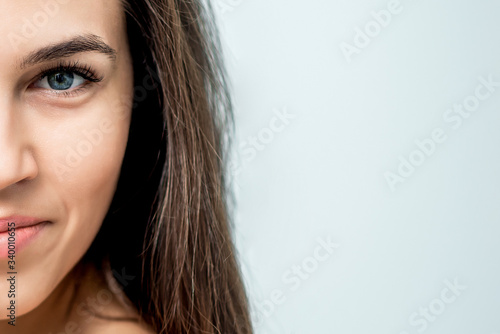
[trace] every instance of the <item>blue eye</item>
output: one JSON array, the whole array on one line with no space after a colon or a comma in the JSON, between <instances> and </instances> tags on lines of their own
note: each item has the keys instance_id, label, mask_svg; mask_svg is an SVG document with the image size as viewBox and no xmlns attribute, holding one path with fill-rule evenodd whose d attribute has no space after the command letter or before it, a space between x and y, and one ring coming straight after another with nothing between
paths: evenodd
<instances>
[{"instance_id":1,"label":"blue eye","mask_svg":"<svg viewBox=\"0 0 500 334\"><path fill-rule=\"evenodd\" d=\"M44 69L35 77L29 87L34 88L41 89L40 91L44 93L55 94L62 97L72 97L77 96L86 92L86 90L92 88L94 83L100 83L105 77L97 75L97 73L90 65L81 64L77 61L75 62L61 62L55 66Z\"/></svg>"},{"instance_id":2,"label":"blue eye","mask_svg":"<svg viewBox=\"0 0 500 334\"><path fill-rule=\"evenodd\" d=\"M44 76L39 81L35 83L35 87L56 90L60 91L67 90L80 86L85 83L86 79L81 76L69 71L57 71Z\"/></svg>"}]
</instances>

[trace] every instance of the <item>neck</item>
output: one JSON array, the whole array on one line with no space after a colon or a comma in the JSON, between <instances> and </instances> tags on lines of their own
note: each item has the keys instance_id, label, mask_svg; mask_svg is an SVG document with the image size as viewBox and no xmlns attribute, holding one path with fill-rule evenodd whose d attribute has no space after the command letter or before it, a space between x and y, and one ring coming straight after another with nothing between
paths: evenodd
<instances>
[{"instance_id":1,"label":"neck","mask_svg":"<svg viewBox=\"0 0 500 334\"><path fill-rule=\"evenodd\" d=\"M64 323L68 320L70 315L71 303L78 293L77 281L75 275L79 271L75 268L61 281L55 289L38 307L26 314L17 317L15 326L8 325L8 320L0 321L1 332L7 334L14 333L18 334L39 333L42 328L48 333L59 328L58 324Z\"/></svg>"},{"instance_id":2,"label":"neck","mask_svg":"<svg viewBox=\"0 0 500 334\"><path fill-rule=\"evenodd\" d=\"M47 334L70 333L90 333L93 325L105 321L105 317L124 317L135 318L133 310L125 308L108 287L102 274L90 266L77 265L59 284L49 297L36 308L30 312L16 318L16 326L9 325L7 320L0 322L1 333L10 334L30 334L34 333Z\"/></svg>"}]
</instances>

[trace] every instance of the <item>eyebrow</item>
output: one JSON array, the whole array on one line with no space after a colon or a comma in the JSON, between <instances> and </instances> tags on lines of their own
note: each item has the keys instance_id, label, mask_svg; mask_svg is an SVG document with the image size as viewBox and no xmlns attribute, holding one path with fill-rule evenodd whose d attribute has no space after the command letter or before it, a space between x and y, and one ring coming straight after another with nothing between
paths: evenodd
<instances>
[{"instance_id":1,"label":"eyebrow","mask_svg":"<svg viewBox=\"0 0 500 334\"><path fill-rule=\"evenodd\" d=\"M72 56L79 53L88 52L97 52L108 56L113 62L116 61L116 50L112 48L104 42L101 37L93 34L89 34L83 35L76 36L64 41L54 44L52 44L32 52L24 58L20 64L21 69L41 63L58 59Z\"/></svg>"}]
</instances>

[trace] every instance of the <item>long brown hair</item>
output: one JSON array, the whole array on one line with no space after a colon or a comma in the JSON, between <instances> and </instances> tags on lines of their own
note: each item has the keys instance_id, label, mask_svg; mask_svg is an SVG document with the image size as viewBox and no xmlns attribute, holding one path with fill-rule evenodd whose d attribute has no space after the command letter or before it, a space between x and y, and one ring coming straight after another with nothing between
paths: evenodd
<instances>
[{"instance_id":1,"label":"long brown hair","mask_svg":"<svg viewBox=\"0 0 500 334\"><path fill-rule=\"evenodd\" d=\"M232 106L221 56L219 41L210 4L195 0L123 0L127 23L127 30L134 66L135 94L129 140L116 193L101 230L83 260L113 272L128 299L135 305L144 320L158 333L252 333L248 304L243 285L231 233L227 202L226 159L232 122L231 114Z\"/></svg>"}]
</instances>

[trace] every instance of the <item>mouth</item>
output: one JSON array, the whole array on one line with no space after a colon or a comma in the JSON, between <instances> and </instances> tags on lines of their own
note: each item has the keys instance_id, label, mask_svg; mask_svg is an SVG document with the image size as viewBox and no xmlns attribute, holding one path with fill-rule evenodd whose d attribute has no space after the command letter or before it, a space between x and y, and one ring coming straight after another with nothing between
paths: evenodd
<instances>
[{"instance_id":1,"label":"mouth","mask_svg":"<svg viewBox=\"0 0 500 334\"><path fill-rule=\"evenodd\" d=\"M15 257L19 251L35 239L49 222L49 221L35 217L19 216L9 216L11 217L0 218L0 259Z\"/></svg>"}]
</instances>

